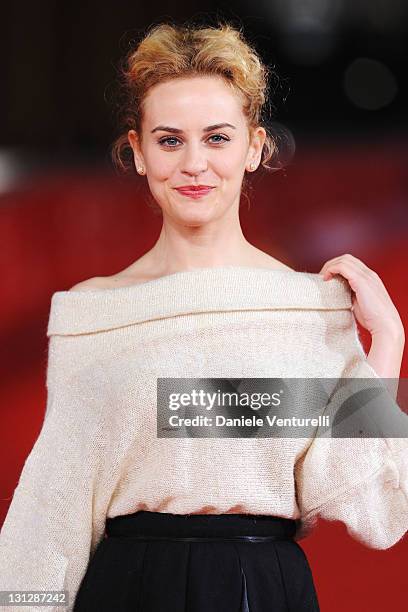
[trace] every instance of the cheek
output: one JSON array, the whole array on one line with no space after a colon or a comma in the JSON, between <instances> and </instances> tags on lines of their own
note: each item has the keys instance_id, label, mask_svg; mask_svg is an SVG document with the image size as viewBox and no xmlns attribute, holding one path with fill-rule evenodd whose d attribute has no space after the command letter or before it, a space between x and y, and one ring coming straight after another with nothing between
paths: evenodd
<instances>
[{"instance_id":1,"label":"cheek","mask_svg":"<svg viewBox=\"0 0 408 612\"><path fill-rule=\"evenodd\" d=\"M239 179L239 175L245 167L245 156L242 146L237 144L237 146L232 146L221 152L219 154L214 160L214 167L217 167L226 176Z\"/></svg>"},{"instance_id":2,"label":"cheek","mask_svg":"<svg viewBox=\"0 0 408 612\"><path fill-rule=\"evenodd\" d=\"M229 179L235 179L239 180L239 175L243 165L243 162L240 156L227 155L220 160L216 167L219 174Z\"/></svg>"},{"instance_id":3,"label":"cheek","mask_svg":"<svg viewBox=\"0 0 408 612\"><path fill-rule=\"evenodd\" d=\"M153 181L163 181L172 176L176 169L178 164L175 156L171 154L161 155L155 156L155 158L150 160L149 164L150 168L150 176Z\"/></svg>"},{"instance_id":4,"label":"cheek","mask_svg":"<svg viewBox=\"0 0 408 612\"><path fill-rule=\"evenodd\" d=\"M241 178L241 175L245 165L245 158L243 157L242 148L238 146L236 147L232 146L227 149L214 152L213 155L209 156L209 166L212 171L220 177L232 182L233 181L239 182Z\"/></svg>"}]
</instances>

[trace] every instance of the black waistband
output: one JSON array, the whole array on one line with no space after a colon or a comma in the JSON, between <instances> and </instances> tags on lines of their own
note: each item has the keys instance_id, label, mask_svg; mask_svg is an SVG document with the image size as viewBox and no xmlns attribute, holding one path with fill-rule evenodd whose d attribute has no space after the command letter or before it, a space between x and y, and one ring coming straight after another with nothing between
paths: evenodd
<instances>
[{"instance_id":1,"label":"black waistband","mask_svg":"<svg viewBox=\"0 0 408 612\"><path fill-rule=\"evenodd\" d=\"M139 511L135 513L106 519L105 537L126 537L140 540L207 541L242 541L261 542L286 539L291 539L295 536L299 521L281 517L265 515L231 514L191 514L187 515L143 511Z\"/></svg>"}]
</instances>

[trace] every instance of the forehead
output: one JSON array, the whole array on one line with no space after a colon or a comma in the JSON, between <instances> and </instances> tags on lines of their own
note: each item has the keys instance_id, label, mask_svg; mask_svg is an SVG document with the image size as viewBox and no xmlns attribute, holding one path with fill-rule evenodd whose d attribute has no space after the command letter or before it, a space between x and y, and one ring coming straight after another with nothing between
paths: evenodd
<instances>
[{"instance_id":1,"label":"forehead","mask_svg":"<svg viewBox=\"0 0 408 612\"><path fill-rule=\"evenodd\" d=\"M197 124L205 123L206 124L228 121L232 123L243 121L242 101L237 93L226 84L221 77L203 76L190 77L173 79L156 85L150 89L144 101L144 118L147 125L151 128L153 123L164 123L174 125L176 121L186 123Z\"/></svg>"}]
</instances>

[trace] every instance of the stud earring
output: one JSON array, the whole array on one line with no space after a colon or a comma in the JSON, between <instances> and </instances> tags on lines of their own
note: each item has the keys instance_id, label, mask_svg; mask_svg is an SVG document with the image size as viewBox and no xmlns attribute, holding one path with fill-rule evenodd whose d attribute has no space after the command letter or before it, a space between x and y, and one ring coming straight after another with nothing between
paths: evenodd
<instances>
[{"instance_id":1,"label":"stud earring","mask_svg":"<svg viewBox=\"0 0 408 612\"><path fill-rule=\"evenodd\" d=\"M145 173L145 170L143 166L137 168L138 173L143 174Z\"/></svg>"},{"instance_id":2,"label":"stud earring","mask_svg":"<svg viewBox=\"0 0 408 612\"><path fill-rule=\"evenodd\" d=\"M255 163L251 163L250 165L250 169L253 171L255 168Z\"/></svg>"}]
</instances>

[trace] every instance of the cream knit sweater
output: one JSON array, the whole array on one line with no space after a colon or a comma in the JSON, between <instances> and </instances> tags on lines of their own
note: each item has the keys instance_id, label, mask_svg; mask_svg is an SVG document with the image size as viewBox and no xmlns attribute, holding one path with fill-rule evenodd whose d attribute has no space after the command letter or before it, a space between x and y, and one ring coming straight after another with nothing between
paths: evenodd
<instances>
[{"instance_id":1,"label":"cream knit sweater","mask_svg":"<svg viewBox=\"0 0 408 612\"><path fill-rule=\"evenodd\" d=\"M262 438L157 438L156 389L157 377L276 378L373 378L380 380L366 359L351 309L351 294L348 283L340 275L326 282L317 274L248 267L226 266L180 272L131 287L53 293L48 328L47 406L42 430L24 466L0 535L0 590L69 590L69 612L91 557L104 533L105 518L145 510L178 514L197 513L253 513L302 519L298 540L314 528L318 516L344 522L350 535L370 548L385 549L399 541L408 529L408 439ZM21 606L21 610L62 610L58 606L45 608Z\"/></svg>"}]
</instances>

